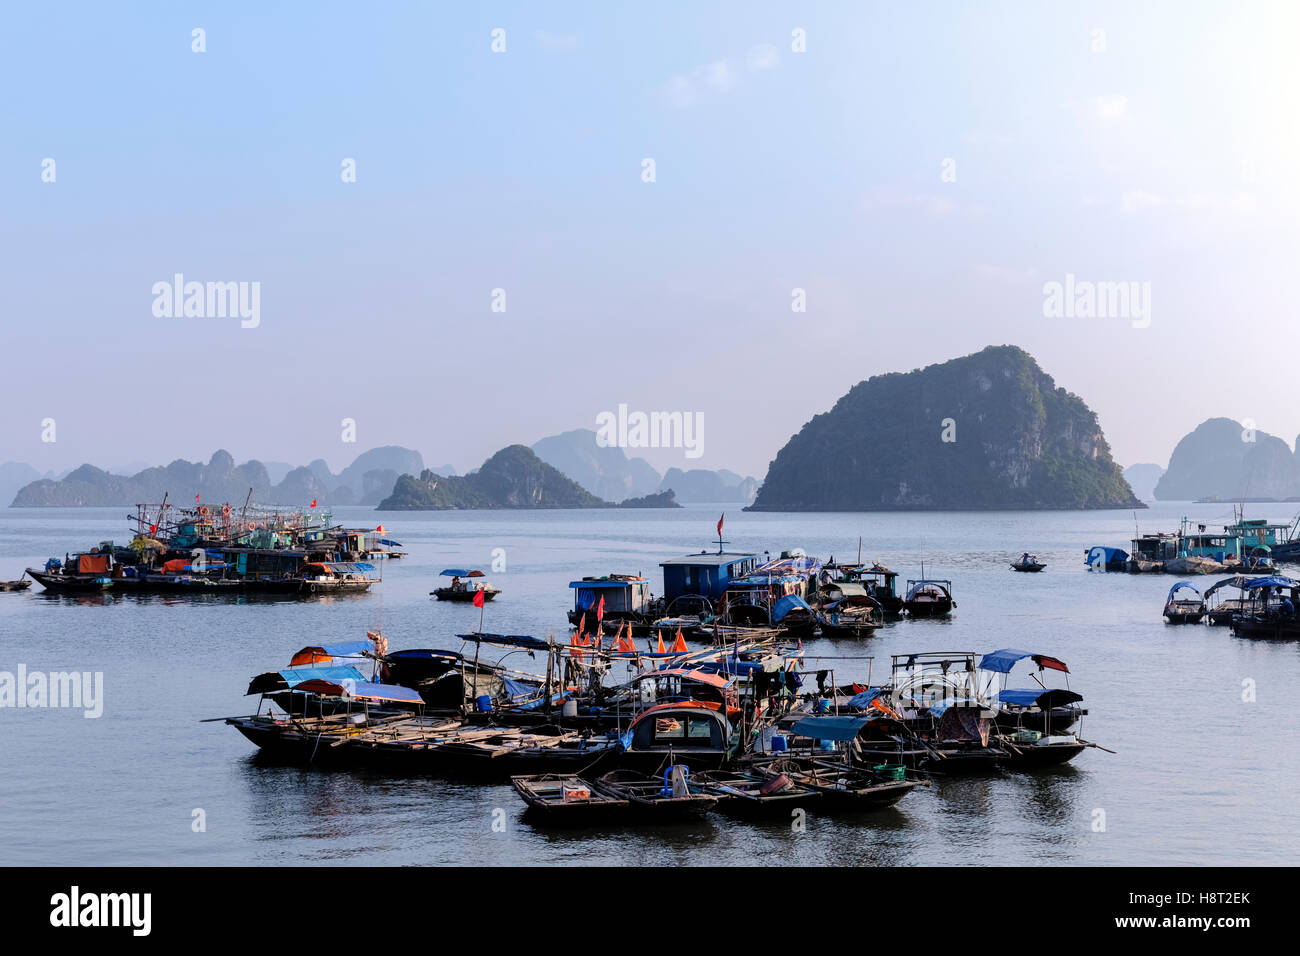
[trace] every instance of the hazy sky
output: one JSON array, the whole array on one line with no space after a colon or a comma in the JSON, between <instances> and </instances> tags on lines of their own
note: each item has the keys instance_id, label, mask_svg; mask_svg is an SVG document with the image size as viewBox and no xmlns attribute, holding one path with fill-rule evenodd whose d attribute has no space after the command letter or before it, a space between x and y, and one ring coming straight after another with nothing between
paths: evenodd
<instances>
[{"instance_id":1,"label":"hazy sky","mask_svg":"<svg viewBox=\"0 0 1300 956\"><path fill-rule=\"evenodd\" d=\"M759 476L787 438L861 379L1013 342L1096 410L1119 462L1165 461L1178 438L1208 416L1245 418L1291 442L1300 428L1294 381L1300 134L1300 4L1180 3L901 3L279 4L10 4L1 25L0 282L5 318L0 457L52 468L231 454L300 463L320 455L337 470L364 448L395 442L465 469L501 446L583 426L615 407L704 413L704 455L646 454L658 466L728 468ZM191 281L260 282L260 325L243 329L236 318L155 317L153 286L178 272ZM1150 282L1150 320L1045 317L1043 285L1069 275L1092 282ZM357 444L342 443L341 419L356 420ZM792 313L792 288L806 289L807 313ZM490 311L495 288L506 290L506 312ZM491 51L493 29L505 29L506 52ZM56 442L41 442L45 418L56 420ZM340 178L346 158L356 160L356 183ZM192 52L194 28L203 28L206 53ZM55 182L42 182L44 159L55 159ZM643 159L655 160L655 182L643 182Z\"/></svg>"}]
</instances>

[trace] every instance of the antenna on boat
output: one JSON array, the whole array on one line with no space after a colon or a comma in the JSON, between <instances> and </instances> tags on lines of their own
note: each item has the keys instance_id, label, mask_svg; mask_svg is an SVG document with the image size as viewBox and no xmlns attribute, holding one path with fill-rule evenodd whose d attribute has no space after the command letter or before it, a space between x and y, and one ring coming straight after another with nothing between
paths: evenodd
<instances>
[{"instance_id":1,"label":"antenna on boat","mask_svg":"<svg viewBox=\"0 0 1300 956\"><path fill-rule=\"evenodd\" d=\"M857 563L861 566L862 558L861 554L862 546L862 535L859 536Z\"/></svg>"}]
</instances>

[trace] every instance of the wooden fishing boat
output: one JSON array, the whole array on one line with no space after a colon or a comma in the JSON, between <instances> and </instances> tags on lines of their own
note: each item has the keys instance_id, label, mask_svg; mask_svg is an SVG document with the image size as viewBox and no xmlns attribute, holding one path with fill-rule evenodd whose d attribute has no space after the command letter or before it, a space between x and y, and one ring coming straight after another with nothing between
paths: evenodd
<instances>
[{"instance_id":1,"label":"wooden fishing boat","mask_svg":"<svg viewBox=\"0 0 1300 956\"><path fill-rule=\"evenodd\" d=\"M667 764L684 763L694 769L710 769L723 766L734 747L731 725L722 711L722 705L698 701L684 701L655 705L641 712L633 721L620 740L621 751L617 757L619 768L639 769L647 773L654 773Z\"/></svg>"},{"instance_id":2,"label":"wooden fishing boat","mask_svg":"<svg viewBox=\"0 0 1300 956\"><path fill-rule=\"evenodd\" d=\"M1244 575L1237 575L1217 582L1205 590L1202 596L1206 606L1206 620L1211 625L1230 625L1234 614L1242 613L1246 610L1249 603L1246 597L1246 588L1251 578ZM1235 596L1220 596L1221 594L1232 595L1235 591Z\"/></svg>"},{"instance_id":3,"label":"wooden fishing boat","mask_svg":"<svg viewBox=\"0 0 1300 956\"><path fill-rule=\"evenodd\" d=\"M106 575L94 575L66 574L40 571L30 568L24 572L50 593L98 593L112 588L116 582L113 578Z\"/></svg>"},{"instance_id":4,"label":"wooden fishing boat","mask_svg":"<svg viewBox=\"0 0 1300 956\"><path fill-rule=\"evenodd\" d=\"M1237 636L1261 639L1288 640L1300 640L1300 582L1283 576L1271 576L1251 580L1245 585L1246 603L1240 612L1233 615L1231 621L1232 632Z\"/></svg>"},{"instance_id":5,"label":"wooden fishing boat","mask_svg":"<svg viewBox=\"0 0 1300 956\"><path fill-rule=\"evenodd\" d=\"M453 579L450 585L437 588L429 593L441 601L464 603L472 603L481 592L485 601L491 601L501 592L484 581L476 581L473 587L466 585L461 578L483 578L484 574L481 570L465 569L445 569L439 574Z\"/></svg>"},{"instance_id":6,"label":"wooden fishing boat","mask_svg":"<svg viewBox=\"0 0 1300 956\"><path fill-rule=\"evenodd\" d=\"M690 787L690 771L685 765L675 764L666 768L662 778L647 776L632 770L618 770L605 774L596 781L596 788L608 796L627 801L638 819L657 823L696 819L703 816L716 807L719 801L718 796Z\"/></svg>"},{"instance_id":7,"label":"wooden fishing boat","mask_svg":"<svg viewBox=\"0 0 1300 956\"><path fill-rule=\"evenodd\" d=\"M512 775L509 783L527 806L526 813L538 822L548 825L577 826L596 824L627 816L632 807L631 801L602 791L577 775L569 774Z\"/></svg>"},{"instance_id":8,"label":"wooden fishing boat","mask_svg":"<svg viewBox=\"0 0 1300 956\"><path fill-rule=\"evenodd\" d=\"M790 818L792 811L816 805L823 801L824 795L821 791L797 782L788 774L757 768L746 770L715 770L697 774L690 786L719 799L718 810L729 815L748 818Z\"/></svg>"},{"instance_id":9,"label":"wooden fishing boat","mask_svg":"<svg viewBox=\"0 0 1300 956\"><path fill-rule=\"evenodd\" d=\"M1180 581L1171 588L1162 614L1169 624L1184 624L1199 623L1206 615L1206 605L1198 590L1190 582ZM1194 598L1180 597L1180 591L1190 591Z\"/></svg>"},{"instance_id":10,"label":"wooden fishing boat","mask_svg":"<svg viewBox=\"0 0 1300 956\"><path fill-rule=\"evenodd\" d=\"M908 769L902 764L880 764L869 768L857 767L846 761L814 759L806 762L788 758L775 761L768 768L770 772L783 772L796 783L822 794L822 809L829 811L870 811L894 806L917 786L928 785L929 781L916 776L908 777Z\"/></svg>"},{"instance_id":11,"label":"wooden fishing boat","mask_svg":"<svg viewBox=\"0 0 1300 956\"><path fill-rule=\"evenodd\" d=\"M907 591L904 600L904 608L908 616L914 618L931 618L948 616L956 606L951 593L951 580L919 579L907 581Z\"/></svg>"},{"instance_id":12,"label":"wooden fishing boat","mask_svg":"<svg viewBox=\"0 0 1300 956\"><path fill-rule=\"evenodd\" d=\"M1004 752L999 764L1011 770L1030 770L1067 763L1091 745L1073 735L1045 735L1029 730L1021 730L1011 734L996 735L992 740Z\"/></svg>"},{"instance_id":13,"label":"wooden fishing boat","mask_svg":"<svg viewBox=\"0 0 1300 956\"><path fill-rule=\"evenodd\" d=\"M19 579L11 581L0 581L0 591L21 591L30 588L32 582L24 577Z\"/></svg>"},{"instance_id":14,"label":"wooden fishing boat","mask_svg":"<svg viewBox=\"0 0 1300 956\"><path fill-rule=\"evenodd\" d=\"M827 601L819 607L817 616L822 635L831 638L856 638L869 637L884 624L883 612L878 602L868 595L864 587L858 584L843 583L827 585L826 590Z\"/></svg>"}]
</instances>

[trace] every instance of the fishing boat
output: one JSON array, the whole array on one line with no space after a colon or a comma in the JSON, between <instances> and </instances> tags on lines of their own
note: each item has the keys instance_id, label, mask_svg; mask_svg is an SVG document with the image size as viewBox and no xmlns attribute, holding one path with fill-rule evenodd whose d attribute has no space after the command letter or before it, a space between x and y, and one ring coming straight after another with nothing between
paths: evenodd
<instances>
[{"instance_id":1,"label":"fishing boat","mask_svg":"<svg viewBox=\"0 0 1300 956\"><path fill-rule=\"evenodd\" d=\"M603 823L626 816L633 806L630 800L609 794L576 775L570 774L513 775L510 780L511 786L527 806L526 812L538 822L548 825L575 826Z\"/></svg>"},{"instance_id":2,"label":"fishing boat","mask_svg":"<svg viewBox=\"0 0 1300 956\"><path fill-rule=\"evenodd\" d=\"M991 738L1003 752L999 764L1009 770L1031 770L1063 764L1073 759L1086 749L1094 745L1071 734L1045 735L1038 731L1025 729L1006 734L997 734Z\"/></svg>"},{"instance_id":3,"label":"fishing boat","mask_svg":"<svg viewBox=\"0 0 1300 956\"><path fill-rule=\"evenodd\" d=\"M682 762L694 769L711 769L723 766L736 747L731 724L722 711L722 705L698 701L681 701L652 706L640 713L632 722L620 740L619 767L653 773L667 763Z\"/></svg>"},{"instance_id":4,"label":"fishing boat","mask_svg":"<svg viewBox=\"0 0 1300 956\"><path fill-rule=\"evenodd\" d=\"M1145 560L1144 564L1153 565L1149 567L1137 568L1131 566L1129 553L1123 549L1100 546L1094 546L1085 553L1085 563L1091 570L1101 572L1110 572L1136 570L1146 570L1155 571L1162 570L1163 565L1153 560Z\"/></svg>"},{"instance_id":5,"label":"fishing boat","mask_svg":"<svg viewBox=\"0 0 1300 956\"><path fill-rule=\"evenodd\" d=\"M484 580L484 571L473 569L445 569L440 572L440 576L453 578L450 585L437 588L429 593L441 601L468 603L473 602L481 593L483 601L491 601L500 593L499 589L494 588ZM473 585L468 584L462 579L471 580Z\"/></svg>"},{"instance_id":6,"label":"fishing boat","mask_svg":"<svg viewBox=\"0 0 1300 956\"><path fill-rule=\"evenodd\" d=\"M992 682L977 677L976 685L983 696L996 706L996 728L1003 733L1012 733L1026 728L1047 735L1058 735L1068 733L1088 711L1080 705L1084 697L1069 687L1069 667L1058 658L1014 648L1004 648L984 654L977 664L977 674L998 675ZM1028 687L1009 686L1012 671L1021 661L1029 661L1035 669L1030 675L1033 685ZM1061 674L1066 684L1065 688L1051 688L1046 683L1049 673Z\"/></svg>"},{"instance_id":7,"label":"fishing boat","mask_svg":"<svg viewBox=\"0 0 1300 956\"><path fill-rule=\"evenodd\" d=\"M1246 602L1241 611L1232 615L1231 630L1238 636L1263 639L1299 640L1300 634L1300 582L1283 576L1272 576L1250 580L1245 587Z\"/></svg>"},{"instance_id":8,"label":"fishing boat","mask_svg":"<svg viewBox=\"0 0 1300 956\"><path fill-rule=\"evenodd\" d=\"M1039 561L1036 555L1025 552L1020 558L1010 564L1011 569L1018 572L1033 573L1041 572L1045 569L1046 564Z\"/></svg>"},{"instance_id":9,"label":"fishing boat","mask_svg":"<svg viewBox=\"0 0 1300 956\"><path fill-rule=\"evenodd\" d=\"M824 801L824 794L818 789L799 783L786 773L759 768L751 769L723 769L707 771L696 775L691 787L719 799L718 809L725 814L751 819L768 818L790 818L792 811L816 805Z\"/></svg>"},{"instance_id":10,"label":"fishing boat","mask_svg":"<svg viewBox=\"0 0 1300 956\"><path fill-rule=\"evenodd\" d=\"M1170 590L1163 611L1163 615L1169 624L1184 624L1199 623L1206 616L1206 605L1198 590L1189 581L1179 581ZM1194 597L1181 596L1183 591L1190 592Z\"/></svg>"},{"instance_id":11,"label":"fishing boat","mask_svg":"<svg viewBox=\"0 0 1300 956\"><path fill-rule=\"evenodd\" d=\"M1207 588L1202 594L1206 609L1206 619L1209 625L1230 626L1233 615L1244 611L1249 603L1246 598L1246 588L1251 578L1244 575L1237 575L1219 581Z\"/></svg>"},{"instance_id":12,"label":"fishing boat","mask_svg":"<svg viewBox=\"0 0 1300 956\"><path fill-rule=\"evenodd\" d=\"M663 608L662 602L653 600L649 590L650 582L640 575L611 573L600 577L585 577L568 585L574 592L574 607L568 611L568 621L571 626L593 631L598 620L604 633L613 634L630 627L630 636L642 637L650 634L652 623L661 615Z\"/></svg>"},{"instance_id":13,"label":"fishing boat","mask_svg":"<svg viewBox=\"0 0 1300 956\"><path fill-rule=\"evenodd\" d=\"M931 618L948 616L956 606L951 593L951 581L932 579L907 580L907 589L904 601L904 609L910 618Z\"/></svg>"},{"instance_id":14,"label":"fishing boat","mask_svg":"<svg viewBox=\"0 0 1300 956\"><path fill-rule=\"evenodd\" d=\"M842 759L813 759L804 761L790 757L778 759L767 765L768 772L783 773L796 784L821 794L819 809L829 812L842 811L872 811L894 806L918 786L928 785L929 781L908 770L905 765L885 763L869 767L860 767ZM806 730L815 735L818 731L814 726ZM825 719L813 717L806 720L815 721Z\"/></svg>"},{"instance_id":15,"label":"fishing boat","mask_svg":"<svg viewBox=\"0 0 1300 956\"><path fill-rule=\"evenodd\" d=\"M820 559L808 557L803 550L795 548L782 552L780 557L761 564L748 575L730 581L720 602L726 624L747 627L780 627L789 633L802 637L812 636L817 620L808 600L816 600L821 564Z\"/></svg>"},{"instance_id":16,"label":"fishing boat","mask_svg":"<svg viewBox=\"0 0 1300 956\"><path fill-rule=\"evenodd\" d=\"M26 570L23 577L16 580L8 581L0 581L0 591L21 591L30 588L32 582L26 578Z\"/></svg>"},{"instance_id":17,"label":"fishing boat","mask_svg":"<svg viewBox=\"0 0 1300 956\"><path fill-rule=\"evenodd\" d=\"M125 582L126 578L116 579L106 573L68 573L59 568L48 568L44 570L29 568L25 569L25 573L49 592L57 594L66 593L96 593L105 591L113 587L115 583Z\"/></svg>"},{"instance_id":18,"label":"fishing boat","mask_svg":"<svg viewBox=\"0 0 1300 956\"><path fill-rule=\"evenodd\" d=\"M600 777L595 784L596 789L609 797L627 801L637 819L647 822L664 823L701 818L718 805L719 798L715 795L690 786L690 769L684 764L673 764L665 769L662 777L649 776L630 770L615 770Z\"/></svg>"},{"instance_id":19,"label":"fishing boat","mask_svg":"<svg viewBox=\"0 0 1300 956\"><path fill-rule=\"evenodd\" d=\"M818 609L817 617L822 635L831 638L856 638L869 637L884 624L883 611L879 603L869 595L865 586L859 583L838 582L825 585L822 589L823 602Z\"/></svg>"}]
</instances>

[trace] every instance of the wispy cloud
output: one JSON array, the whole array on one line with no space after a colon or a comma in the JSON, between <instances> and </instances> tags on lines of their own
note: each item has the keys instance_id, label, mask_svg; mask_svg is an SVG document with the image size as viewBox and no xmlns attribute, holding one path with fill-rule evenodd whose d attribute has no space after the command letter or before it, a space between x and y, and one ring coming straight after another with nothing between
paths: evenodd
<instances>
[{"instance_id":1,"label":"wispy cloud","mask_svg":"<svg viewBox=\"0 0 1300 956\"><path fill-rule=\"evenodd\" d=\"M571 52L577 49L581 40L576 34L559 34L546 31L536 31L535 38L541 47L552 52Z\"/></svg>"},{"instance_id":2,"label":"wispy cloud","mask_svg":"<svg viewBox=\"0 0 1300 956\"><path fill-rule=\"evenodd\" d=\"M689 73L675 74L665 83L662 90L669 103L678 108L688 107L700 101L706 93L722 96L734 89L738 81L737 69L729 59L720 59L694 68Z\"/></svg>"}]
</instances>

